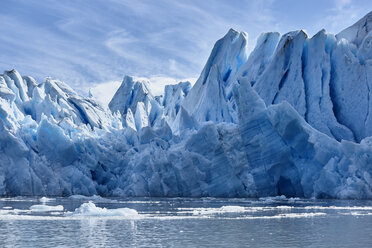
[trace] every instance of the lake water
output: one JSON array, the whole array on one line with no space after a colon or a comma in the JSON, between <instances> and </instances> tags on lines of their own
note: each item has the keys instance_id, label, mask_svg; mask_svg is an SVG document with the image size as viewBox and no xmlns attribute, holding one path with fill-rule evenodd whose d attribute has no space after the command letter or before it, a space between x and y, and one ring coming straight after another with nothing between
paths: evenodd
<instances>
[{"instance_id":1,"label":"lake water","mask_svg":"<svg viewBox=\"0 0 372 248\"><path fill-rule=\"evenodd\" d=\"M186 198L109 198L75 196L66 198L0 198L0 247L372 247L372 201L312 200L280 197L256 199Z\"/></svg>"}]
</instances>

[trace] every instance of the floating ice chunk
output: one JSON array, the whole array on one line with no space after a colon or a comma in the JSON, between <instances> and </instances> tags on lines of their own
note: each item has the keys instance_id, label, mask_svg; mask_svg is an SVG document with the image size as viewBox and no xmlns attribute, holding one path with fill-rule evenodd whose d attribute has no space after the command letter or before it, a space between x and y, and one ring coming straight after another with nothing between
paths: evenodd
<instances>
[{"instance_id":1,"label":"floating ice chunk","mask_svg":"<svg viewBox=\"0 0 372 248\"><path fill-rule=\"evenodd\" d=\"M306 206L305 209L312 209L329 210L351 210L368 211L372 211L372 207L368 206Z\"/></svg>"},{"instance_id":2,"label":"floating ice chunk","mask_svg":"<svg viewBox=\"0 0 372 248\"><path fill-rule=\"evenodd\" d=\"M243 219L277 219L294 218L310 218L314 217L325 216L326 214L327 213L320 212L316 212L314 213L291 213L281 214L270 216L252 216L240 217Z\"/></svg>"},{"instance_id":3,"label":"floating ice chunk","mask_svg":"<svg viewBox=\"0 0 372 248\"><path fill-rule=\"evenodd\" d=\"M67 215L74 216L120 216L130 218L135 218L139 217L139 215L137 211L133 209L128 208L124 208L110 209L97 207L92 201L87 202L89 203L84 203L72 213L68 213Z\"/></svg>"},{"instance_id":4,"label":"floating ice chunk","mask_svg":"<svg viewBox=\"0 0 372 248\"><path fill-rule=\"evenodd\" d=\"M275 208L282 210L289 210L294 208L291 206L278 206Z\"/></svg>"},{"instance_id":5,"label":"floating ice chunk","mask_svg":"<svg viewBox=\"0 0 372 248\"><path fill-rule=\"evenodd\" d=\"M43 205L32 205L30 208L31 211L43 212L56 211L63 211L64 209L62 205L53 206Z\"/></svg>"},{"instance_id":6,"label":"floating ice chunk","mask_svg":"<svg viewBox=\"0 0 372 248\"><path fill-rule=\"evenodd\" d=\"M260 197L259 200L262 201L266 202L267 203L278 201L288 200L286 199L288 198L284 195L280 195L282 196L268 197Z\"/></svg>"},{"instance_id":7,"label":"floating ice chunk","mask_svg":"<svg viewBox=\"0 0 372 248\"><path fill-rule=\"evenodd\" d=\"M55 199L44 197L43 197L38 200L43 203L49 202L54 200Z\"/></svg>"},{"instance_id":8,"label":"floating ice chunk","mask_svg":"<svg viewBox=\"0 0 372 248\"><path fill-rule=\"evenodd\" d=\"M68 198L75 200L90 201L102 203L113 203L118 202L117 200L105 198L98 195L89 196L79 195L72 195Z\"/></svg>"},{"instance_id":9,"label":"floating ice chunk","mask_svg":"<svg viewBox=\"0 0 372 248\"><path fill-rule=\"evenodd\" d=\"M192 211L193 215L209 215L218 214L235 213L242 213L247 211L246 208L245 208L241 206L223 206L219 208L197 208Z\"/></svg>"},{"instance_id":10,"label":"floating ice chunk","mask_svg":"<svg viewBox=\"0 0 372 248\"><path fill-rule=\"evenodd\" d=\"M345 215L350 215L348 214L355 216L368 216L372 215L372 213L370 212L365 213L367 212L355 212L357 211L353 212L355 211L348 213L342 213Z\"/></svg>"}]
</instances>

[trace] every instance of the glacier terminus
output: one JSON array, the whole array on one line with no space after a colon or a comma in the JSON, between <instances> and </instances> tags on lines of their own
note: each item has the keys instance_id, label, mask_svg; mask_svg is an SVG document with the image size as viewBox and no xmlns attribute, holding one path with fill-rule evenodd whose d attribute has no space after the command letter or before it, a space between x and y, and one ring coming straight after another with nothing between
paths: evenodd
<instances>
[{"instance_id":1,"label":"glacier terminus","mask_svg":"<svg viewBox=\"0 0 372 248\"><path fill-rule=\"evenodd\" d=\"M163 96L152 94L149 81L126 75L106 110L92 96L83 97L63 82L49 78L40 84L29 76L22 76L15 69L0 75L0 196L68 196L73 195L191 197L261 197L283 195L288 197L362 199L372 199L372 30L372 11L356 23L335 35L321 30L312 37L302 30L281 34L274 32L261 34L253 51L249 53L247 34L232 29L216 43L196 83L183 82L165 87Z\"/></svg>"}]
</instances>

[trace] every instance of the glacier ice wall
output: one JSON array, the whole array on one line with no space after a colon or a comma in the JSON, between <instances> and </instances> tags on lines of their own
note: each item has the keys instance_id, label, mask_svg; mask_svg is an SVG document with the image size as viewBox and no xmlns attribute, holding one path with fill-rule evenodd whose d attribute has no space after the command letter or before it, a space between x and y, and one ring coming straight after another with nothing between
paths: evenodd
<instances>
[{"instance_id":1,"label":"glacier ice wall","mask_svg":"<svg viewBox=\"0 0 372 248\"><path fill-rule=\"evenodd\" d=\"M148 81L127 76L109 104L109 109L104 109L91 97L86 98L79 95L65 83L48 78L40 84L31 77L23 77L15 70L4 72L0 77L0 195L54 195L63 196L72 194L114 196L184 196L255 197L281 195L293 197L342 198L372 198L372 103L371 99L372 79L372 36L369 32L372 19L370 13L355 24L335 36L322 30L309 39L305 31L300 30L281 35L275 32L264 33L258 38L255 49L249 54L247 48L247 34L231 30L216 43L200 76L194 86L187 82L165 86L164 96L153 96Z\"/></svg>"}]
</instances>

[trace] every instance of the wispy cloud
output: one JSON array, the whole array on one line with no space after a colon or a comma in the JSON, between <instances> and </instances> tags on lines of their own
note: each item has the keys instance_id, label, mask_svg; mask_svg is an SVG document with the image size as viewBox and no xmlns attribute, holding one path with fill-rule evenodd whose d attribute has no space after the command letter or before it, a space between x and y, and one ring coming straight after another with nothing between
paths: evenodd
<instances>
[{"instance_id":1,"label":"wispy cloud","mask_svg":"<svg viewBox=\"0 0 372 248\"><path fill-rule=\"evenodd\" d=\"M372 3L365 3L365 1L351 0L332 0L330 3L330 8L326 10L327 15L323 18L320 19L316 25L319 29L327 27L326 28L328 32L336 34L349 26L353 24L361 18L371 10L369 7L372 7Z\"/></svg>"},{"instance_id":2,"label":"wispy cloud","mask_svg":"<svg viewBox=\"0 0 372 248\"><path fill-rule=\"evenodd\" d=\"M119 0L99 1L39 1L33 0L27 1L15 0L0 10L0 20L3 25L2 30L5 35L0 37L0 67L4 69L16 68L23 73L35 76L40 80L46 76L52 76L70 82L76 89L80 85L118 80L125 74L149 76L164 75L175 78L194 77L199 74L215 41L224 35L231 26L241 30L247 24L258 26L274 23L273 17L270 17L269 6L272 1L185 1L160 0L156 1L125 1Z\"/></svg>"},{"instance_id":3,"label":"wispy cloud","mask_svg":"<svg viewBox=\"0 0 372 248\"><path fill-rule=\"evenodd\" d=\"M99 83L120 81L125 74L150 78L155 76L159 76L177 79L198 76L216 40L222 37L230 27L249 32L249 48L253 49L256 38L262 31L276 31L285 32L295 28L315 29L327 23L329 31L339 31L339 25L349 26L348 20L355 18L372 4L365 0L362 5L361 0L323 1L317 0L310 5L290 0L233 0L229 1L211 0L200 1L194 0L177 1L171 0L159 0L155 1L145 0L138 1L126 0L83 0L79 1L67 0L63 1L53 0L40 1L36 0L9 0L0 10L0 20L2 31L0 38L0 70L16 68L23 74L34 76L40 81L48 75L65 81L81 91ZM301 12L301 8L316 8ZM315 15L318 22L313 21Z\"/></svg>"}]
</instances>

